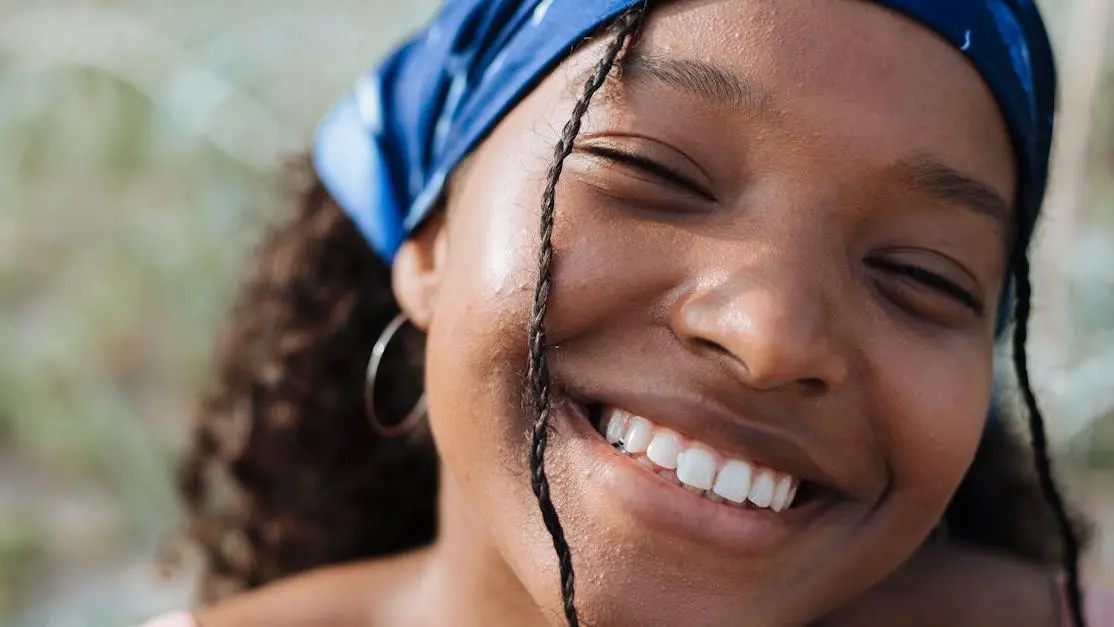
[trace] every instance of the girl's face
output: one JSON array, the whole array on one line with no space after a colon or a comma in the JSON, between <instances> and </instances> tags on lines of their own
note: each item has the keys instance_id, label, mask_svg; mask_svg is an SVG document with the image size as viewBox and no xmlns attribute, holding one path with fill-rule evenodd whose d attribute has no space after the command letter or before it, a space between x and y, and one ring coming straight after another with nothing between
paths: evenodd
<instances>
[{"instance_id":1,"label":"girl's face","mask_svg":"<svg viewBox=\"0 0 1114 627\"><path fill-rule=\"evenodd\" d=\"M579 612L590 624L783 625L809 622L870 587L904 562L934 528L976 451L990 400L994 317L1004 278L1015 173L1009 140L994 99L963 55L909 19L871 3L846 0L694 0L659 4L652 12L621 74L596 97L557 190L554 286L547 323L555 412L546 463L554 499L573 550ZM426 387L434 436L443 460L444 533L463 534L483 568L495 567L555 617L561 614L556 560L526 472L532 412L526 398L527 330L536 276L539 205L554 145L601 47L599 42L572 56L501 123L454 181L447 212L407 243L395 267L396 291L411 318L428 331ZM719 465L732 458L750 464L754 487L764 467L801 484L793 507L781 512L714 501L678 486L608 444L593 421L615 414L635 414L707 451Z\"/></svg>"}]
</instances>

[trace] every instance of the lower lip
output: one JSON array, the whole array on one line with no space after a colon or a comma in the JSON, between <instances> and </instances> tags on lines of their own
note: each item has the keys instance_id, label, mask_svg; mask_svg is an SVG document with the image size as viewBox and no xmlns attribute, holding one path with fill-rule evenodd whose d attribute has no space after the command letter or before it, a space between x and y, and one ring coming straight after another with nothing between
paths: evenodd
<instances>
[{"instance_id":1,"label":"lower lip","mask_svg":"<svg viewBox=\"0 0 1114 627\"><path fill-rule=\"evenodd\" d=\"M724 503L716 503L669 482L612 447L592 425L583 405L571 402L567 405L569 422L576 436L573 443L574 457L599 470L597 477L599 487L607 493L607 498L651 529L668 537L685 539L737 557L769 554L785 546L810 527L836 503L833 498L819 496L785 511L775 512L769 509L744 508Z\"/></svg>"}]
</instances>

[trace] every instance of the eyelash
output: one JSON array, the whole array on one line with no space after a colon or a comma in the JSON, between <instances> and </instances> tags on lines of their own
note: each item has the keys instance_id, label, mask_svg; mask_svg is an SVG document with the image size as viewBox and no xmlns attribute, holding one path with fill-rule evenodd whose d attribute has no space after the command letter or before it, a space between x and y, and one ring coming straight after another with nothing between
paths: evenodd
<instances>
[{"instance_id":1,"label":"eyelash","mask_svg":"<svg viewBox=\"0 0 1114 627\"><path fill-rule=\"evenodd\" d=\"M636 154L616 149L611 147L589 146L584 149L586 152L618 164L634 167L664 182L696 195L702 199L711 202L716 202L716 197L706 190L686 177L659 163Z\"/></svg>"},{"instance_id":2,"label":"eyelash","mask_svg":"<svg viewBox=\"0 0 1114 627\"><path fill-rule=\"evenodd\" d=\"M901 275L946 295L968 307L978 315L982 315L984 309L983 305L975 295L940 275L919 267L882 260L874 259L869 264L881 270Z\"/></svg>"}]
</instances>

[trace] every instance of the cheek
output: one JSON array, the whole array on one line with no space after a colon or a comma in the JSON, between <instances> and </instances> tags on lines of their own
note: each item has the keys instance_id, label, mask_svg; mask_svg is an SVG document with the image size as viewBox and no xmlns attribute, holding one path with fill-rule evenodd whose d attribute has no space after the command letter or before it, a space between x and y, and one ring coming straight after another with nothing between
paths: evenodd
<instances>
[{"instance_id":1,"label":"cheek","mask_svg":"<svg viewBox=\"0 0 1114 627\"><path fill-rule=\"evenodd\" d=\"M887 438L893 466L895 497L901 497L910 506L920 508L937 515L941 513L972 461L987 420L993 378L992 353L986 342L971 338L964 341L945 342L928 341L916 348L907 348L887 361L890 366L890 410L885 415L894 417L881 430Z\"/></svg>"},{"instance_id":2,"label":"cheek","mask_svg":"<svg viewBox=\"0 0 1114 627\"><path fill-rule=\"evenodd\" d=\"M510 565L543 563L552 558L544 528L528 522L537 509L527 473L530 416L527 393L527 326L533 297L535 241L532 212L518 209L514 199L500 196L528 197L529 189L514 193L502 188L471 207L457 206L456 224L451 225L448 259L426 345L426 392L431 430L441 459L442 490L461 506L447 508L441 515L455 517L452 524L464 524L504 557L526 555L521 561L507 560ZM540 595L549 591L540 576L524 567L514 573ZM464 213L491 213L486 217L468 215Z\"/></svg>"},{"instance_id":3,"label":"cheek","mask_svg":"<svg viewBox=\"0 0 1114 627\"><path fill-rule=\"evenodd\" d=\"M459 442L481 464L490 462L493 455L504 459L516 452L526 427L522 404L527 360L527 333L535 281L535 233L533 212L519 208L519 200L528 197L533 190L510 186L493 188L494 193L460 197L470 205L453 207L458 213L451 218L449 252L427 343L427 392L434 429L444 456L451 458Z\"/></svg>"},{"instance_id":4,"label":"cheek","mask_svg":"<svg viewBox=\"0 0 1114 627\"><path fill-rule=\"evenodd\" d=\"M527 385L528 347L527 337L537 277L540 202L556 136L533 129L560 128L563 122L540 123L529 99L513 112L471 159L466 176L460 178L449 202L447 252L426 348L426 392L432 431L442 462L443 491L461 505L442 511L475 531L482 544L500 553L515 575L544 606L559 606L558 590L547 567L553 559L552 542L541 523L528 474L529 437L532 420Z\"/></svg>"},{"instance_id":5,"label":"cheek","mask_svg":"<svg viewBox=\"0 0 1114 627\"><path fill-rule=\"evenodd\" d=\"M501 346L487 346L491 342L507 337L515 346L524 342L537 277L540 205L562 111L560 106L544 103L553 87L543 86L503 120L492 135L471 158L466 175L455 181L448 217L448 251L436 315L442 327L459 335L466 330L480 334L477 358L497 360L506 357Z\"/></svg>"},{"instance_id":6,"label":"cheek","mask_svg":"<svg viewBox=\"0 0 1114 627\"><path fill-rule=\"evenodd\" d=\"M562 115L544 88L515 109L471 158L464 174L454 181L447 214L447 250L426 348L426 388L431 424L445 470L491 529L502 529L508 519L520 520L536 509L527 475L529 416L526 383L528 359L527 335L537 275L538 230L540 201L556 135L539 129L560 128L560 124L545 121Z\"/></svg>"}]
</instances>

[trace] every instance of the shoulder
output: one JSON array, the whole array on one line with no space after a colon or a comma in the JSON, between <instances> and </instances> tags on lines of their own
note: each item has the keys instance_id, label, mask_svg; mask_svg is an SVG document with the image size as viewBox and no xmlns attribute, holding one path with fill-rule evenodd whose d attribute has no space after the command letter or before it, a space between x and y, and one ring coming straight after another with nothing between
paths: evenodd
<instances>
[{"instance_id":1,"label":"shoulder","mask_svg":"<svg viewBox=\"0 0 1114 627\"><path fill-rule=\"evenodd\" d=\"M421 551L397 557L325 568L275 583L260 589L243 594L217 605L201 609L193 614L196 625L188 623L164 625L157 623L152 627L219 627L257 624L275 627L300 627L326 624L341 627L366 627L370 625L393 625L411 622L404 616L405 608L415 606L402 600L417 586L424 560Z\"/></svg>"},{"instance_id":2,"label":"shoulder","mask_svg":"<svg viewBox=\"0 0 1114 627\"><path fill-rule=\"evenodd\" d=\"M985 612L992 612L997 604L1017 604L1016 619L1018 625L1049 625L1055 627L1070 626L1066 582L1063 574L1004 555L971 549L957 552L947 557L955 566L970 571L961 576L962 581L971 587L973 596L981 601L975 605ZM1114 598L1107 591L1083 586L1084 610L1087 625L1091 627L1114 627Z\"/></svg>"},{"instance_id":3,"label":"shoulder","mask_svg":"<svg viewBox=\"0 0 1114 627\"><path fill-rule=\"evenodd\" d=\"M1043 568L1012 557L971 547L949 546L945 547L926 547L913 556L904 566L861 598L840 612L833 625L901 624L910 627L946 625L954 627L1061 627L1059 588L1053 573Z\"/></svg>"},{"instance_id":4,"label":"shoulder","mask_svg":"<svg viewBox=\"0 0 1114 627\"><path fill-rule=\"evenodd\" d=\"M1054 570L1004 554L988 551L980 548L959 546L942 550L937 557L939 564L929 573L937 580L953 579L952 583L942 584L963 600L968 615L983 625L1015 625L1019 627L1058 627L1062 624L1060 587Z\"/></svg>"}]
</instances>

